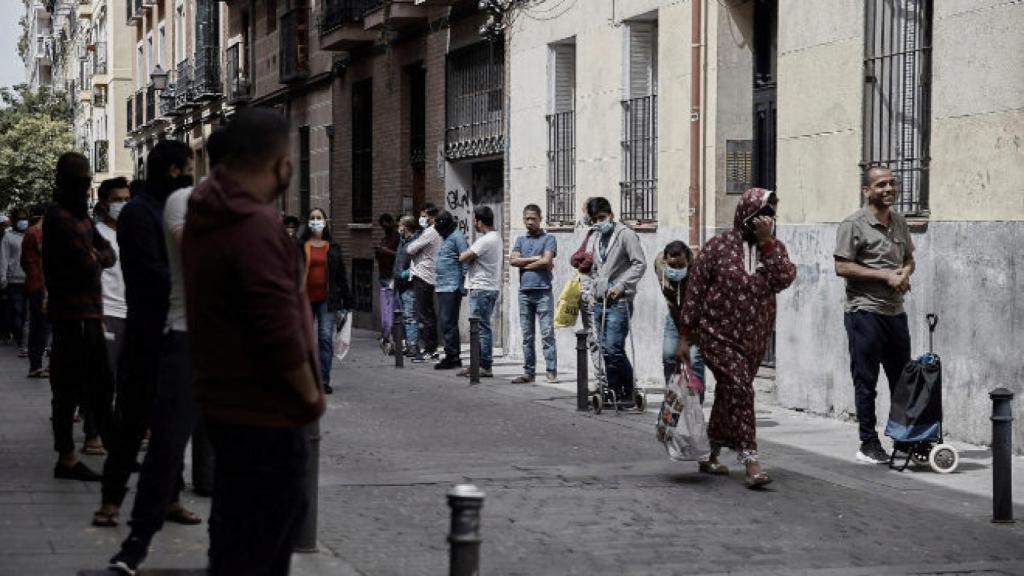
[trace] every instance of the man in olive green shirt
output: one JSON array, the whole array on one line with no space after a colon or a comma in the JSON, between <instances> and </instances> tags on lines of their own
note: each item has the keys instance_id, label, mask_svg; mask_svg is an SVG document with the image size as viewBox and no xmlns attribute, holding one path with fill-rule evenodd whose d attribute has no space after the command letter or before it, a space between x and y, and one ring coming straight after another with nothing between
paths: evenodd
<instances>
[{"instance_id":1,"label":"man in olive green shirt","mask_svg":"<svg viewBox=\"0 0 1024 576\"><path fill-rule=\"evenodd\" d=\"M875 403L880 364L885 371L891 391L910 358L910 339L906 315L903 310L903 296L911 289L910 278L915 268L913 244L905 218L891 209L898 192L898 183L889 169L882 166L871 166L862 174L862 190L865 200L865 206L839 224L834 255L836 274L846 280L846 300L844 324L847 331L861 446L855 457L860 461L881 464L889 462L889 455L881 445L876 429Z\"/></svg>"}]
</instances>

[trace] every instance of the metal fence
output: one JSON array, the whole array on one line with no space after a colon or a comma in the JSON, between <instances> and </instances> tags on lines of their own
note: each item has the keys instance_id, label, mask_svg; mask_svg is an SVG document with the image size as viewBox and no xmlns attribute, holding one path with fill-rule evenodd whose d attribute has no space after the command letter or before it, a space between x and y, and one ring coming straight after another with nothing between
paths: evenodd
<instances>
[{"instance_id":1,"label":"metal fence","mask_svg":"<svg viewBox=\"0 0 1024 576\"><path fill-rule=\"evenodd\" d=\"M194 65L191 78L191 98L197 99L219 98L222 94L220 67L220 52L218 46L200 46L196 48Z\"/></svg>"},{"instance_id":2,"label":"metal fence","mask_svg":"<svg viewBox=\"0 0 1024 576\"><path fill-rule=\"evenodd\" d=\"M621 199L620 216L621 220L633 223L657 222L657 94L623 101L623 180L621 184Z\"/></svg>"},{"instance_id":3,"label":"metal fence","mask_svg":"<svg viewBox=\"0 0 1024 576\"><path fill-rule=\"evenodd\" d=\"M499 42L482 42L453 53L449 55L447 69L447 99L446 154L451 159L455 159L500 154L504 149L503 102L503 44Z\"/></svg>"},{"instance_id":4,"label":"metal fence","mask_svg":"<svg viewBox=\"0 0 1024 576\"><path fill-rule=\"evenodd\" d=\"M547 219L548 223L574 223L576 211L575 188L575 114L573 110L547 115L548 133L548 153Z\"/></svg>"},{"instance_id":5,"label":"metal fence","mask_svg":"<svg viewBox=\"0 0 1024 576\"><path fill-rule=\"evenodd\" d=\"M928 210L931 68L932 0L869 0L865 5L865 26L863 166L882 165L889 167L900 182L901 193L896 204L897 211L910 215L926 215Z\"/></svg>"},{"instance_id":6,"label":"metal fence","mask_svg":"<svg viewBox=\"0 0 1024 576\"><path fill-rule=\"evenodd\" d=\"M347 23L362 19L365 13L382 5L384 0L325 0L320 18L320 34L326 34L342 26Z\"/></svg>"},{"instance_id":7,"label":"metal fence","mask_svg":"<svg viewBox=\"0 0 1024 576\"><path fill-rule=\"evenodd\" d=\"M179 110L187 109L191 104L192 78L192 73L191 64L187 58L177 64L175 75L174 102L175 108Z\"/></svg>"}]
</instances>

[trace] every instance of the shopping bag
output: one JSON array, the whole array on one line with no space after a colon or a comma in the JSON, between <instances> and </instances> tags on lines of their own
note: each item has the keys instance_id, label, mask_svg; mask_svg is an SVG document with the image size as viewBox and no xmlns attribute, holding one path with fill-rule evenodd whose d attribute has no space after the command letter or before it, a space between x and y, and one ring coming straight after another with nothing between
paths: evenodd
<instances>
[{"instance_id":1,"label":"shopping bag","mask_svg":"<svg viewBox=\"0 0 1024 576\"><path fill-rule=\"evenodd\" d=\"M656 437L665 447L671 461L703 461L710 457L711 451L699 395L691 389L684 370L670 378L656 425Z\"/></svg>"},{"instance_id":2,"label":"shopping bag","mask_svg":"<svg viewBox=\"0 0 1024 576\"><path fill-rule=\"evenodd\" d=\"M352 319L352 313L346 314L340 326L336 326L333 338L333 345L335 358L340 361L344 359L349 351L351 343Z\"/></svg>"},{"instance_id":3,"label":"shopping bag","mask_svg":"<svg viewBox=\"0 0 1024 576\"><path fill-rule=\"evenodd\" d=\"M579 302L582 291L582 289L578 272L566 285L563 290L557 303L554 324L554 328L563 328L575 326L579 310Z\"/></svg>"},{"instance_id":4,"label":"shopping bag","mask_svg":"<svg viewBox=\"0 0 1024 576\"><path fill-rule=\"evenodd\" d=\"M942 405L942 368L939 356L929 353L907 364L892 391L889 418L884 432L887 436L898 442L940 441L941 437Z\"/></svg>"}]
</instances>

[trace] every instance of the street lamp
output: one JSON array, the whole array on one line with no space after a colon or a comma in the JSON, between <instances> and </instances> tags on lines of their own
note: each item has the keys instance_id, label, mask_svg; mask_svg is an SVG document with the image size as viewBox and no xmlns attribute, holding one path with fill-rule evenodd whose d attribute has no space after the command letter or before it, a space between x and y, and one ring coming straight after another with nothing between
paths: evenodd
<instances>
[{"instance_id":1,"label":"street lamp","mask_svg":"<svg viewBox=\"0 0 1024 576\"><path fill-rule=\"evenodd\" d=\"M162 91L167 88L168 80L168 73L163 70L161 66L157 64L151 73L151 81L155 90Z\"/></svg>"}]
</instances>

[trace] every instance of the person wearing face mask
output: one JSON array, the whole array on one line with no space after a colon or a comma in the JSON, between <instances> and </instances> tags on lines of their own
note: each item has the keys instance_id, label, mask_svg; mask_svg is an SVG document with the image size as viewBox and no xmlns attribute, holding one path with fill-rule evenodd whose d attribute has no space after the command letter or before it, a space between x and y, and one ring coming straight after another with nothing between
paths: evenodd
<instances>
[{"instance_id":1,"label":"person wearing face mask","mask_svg":"<svg viewBox=\"0 0 1024 576\"><path fill-rule=\"evenodd\" d=\"M411 278L411 257L407 250L407 245L417 239L422 232L417 219L411 215L405 215L400 218L398 228L400 240L396 253L393 270L394 286L401 306L405 331L405 339L403 352L406 357L415 357L418 353L418 328L415 314L416 304L416 297Z\"/></svg>"},{"instance_id":2,"label":"person wearing face mask","mask_svg":"<svg viewBox=\"0 0 1024 576\"><path fill-rule=\"evenodd\" d=\"M225 155L220 166L192 192L182 239L182 249L189 344L195 377L193 386L216 457L212 510L216 512L209 526L209 574L216 576L242 574L287 574L291 554L308 506L304 490L309 453L305 427L319 419L325 409L325 397L319 382L319 366L310 303L301 282L303 268L295 244L287 235L275 205L293 178L289 122L276 110L254 107L238 111L225 130ZM144 555L146 542L126 550Z\"/></svg>"},{"instance_id":3,"label":"person wearing face mask","mask_svg":"<svg viewBox=\"0 0 1024 576\"><path fill-rule=\"evenodd\" d=\"M753 187L743 194L735 212L733 228L716 236L707 242L688 274L687 288L680 317L684 332L680 334L679 350L685 350L691 337L696 340L704 361L715 376L715 398L707 428L712 450L709 466L716 469L721 448L727 447L736 451L739 462L746 467L746 486L756 490L773 480L762 470L757 450L753 382L764 355L768 339L775 324L776 294L787 288L795 278L797 270L788 257L786 248L773 234L778 196L772 191Z\"/></svg>"},{"instance_id":4,"label":"person wearing face mask","mask_svg":"<svg viewBox=\"0 0 1024 576\"><path fill-rule=\"evenodd\" d=\"M600 342L607 380L621 406L629 407L634 405L634 370L626 352L625 344L629 331L637 285L646 270L646 259L638 236L635 231L614 220L610 203L604 197L594 197L587 202L587 212L594 224L595 233L590 239L590 250L593 255L593 283L591 294L593 301L593 322Z\"/></svg>"},{"instance_id":5,"label":"person wearing face mask","mask_svg":"<svg viewBox=\"0 0 1024 576\"><path fill-rule=\"evenodd\" d=\"M28 353L24 346L25 305L26 301L25 290L25 272L22 267L21 262L22 243L29 224L27 211L21 207L12 212L14 221L13 227L4 234L0 243L0 288L6 290L7 294L6 308L5 312L18 352L19 357L27 357Z\"/></svg>"},{"instance_id":6,"label":"person wearing face mask","mask_svg":"<svg viewBox=\"0 0 1024 576\"><path fill-rule=\"evenodd\" d=\"M29 316L28 355L30 365L28 378L44 378L49 376L49 371L43 367L44 352L50 336L50 324L44 311L44 303L46 295L42 271L42 239L43 215L46 209L45 205L39 204L32 206L30 220L31 224L25 234L22 245L21 263L26 275L25 287Z\"/></svg>"},{"instance_id":7,"label":"person wearing face mask","mask_svg":"<svg viewBox=\"0 0 1024 576\"><path fill-rule=\"evenodd\" d=\"M666 385L672 376L680 371L680 362L688 362L691 369L702 384L705 380L705 370L697 346L692 343L686 351L679 348L682 322L680 315L686 290L688 274L694 260L692 252L684 242L677 240L669 243L655 259L654 269L668 308L663 331L663 352L662 356ZM703 392L700 399L703 401Z\"/></svg>"},{"instance_id":8,"label":"person wearing face mask","mask_svg":"<svg viewBox=\"0 0 1024 576\"><path fill-rule=\"evenodd\" d=\"M445 356L434 367L438 370L459 368L463 365L460 358L461 346L458 322L464 290L464 285L468 264L461 262L459 257L469 247L464 235L458 228L454 216L447 211L443 211L436 217L434 226L443 241L438 251L436 265L436 281L435 290L438 303Z\"/></svg>"},{"instance_id":9,"label":"person wearing face mask","mask_svg":"<svg viewBox=\"0 0 1024 576\"><path fill-rule=\"evenodd\" d=\"M147 158L145 188L119 211L116 232L127 307L124 334L116 376L116 414L113 444L103 439L108 455L104 465L101 507L92 515L95 526L114 526L118 524L120 508L127 493L130 474L137 468L137 456L144 436L150 425L157 381L160 373L160 357L168 311L171 280L163 226L163 213L167 197L176 190L192 184L192 150L181 141L163 140L153 147Z\"/></svg>"},{"instance_id":10,"label":"person wearing face mask","mask_svg":"<svg viewBox=\"0 0 1024 576\"><path fill-rule=\"evenodd\" d=\"M590 241L595 232L590 217L586 212L586 203L590 201L588 197L583 206L583 216L579 224L587 230L586 235L577 250L570 258L570 263L579 273L581 289L579 304L579 315L584 329L588 334L587 340L592 369L594 376L594 386L598 389L608 386L596 330L593 324L592 296L593 278L593 254L590 250Z\"/></svg>"},{"instance_id":11,"label":"person wearing face mask","mask_svg":"<svg viewBox=\"0 0 1024 576\"><path fill-rule=\"evenodd\" d=\"M76 408L81 405L92 415L104 444L112 445L110 424L113 387L102 324L103 319L102 270L115 264L117 257L110 245L95 229L87 213L87 195L92 182L89 160L78 152L67 152L57 162L55 200L47 209L42 223L42 269L47 297L47 314L52 325L53 337L51 356L52 423L55 447L60 457L53 472L56 478L98 482L102 478L77 458L73 435L73 421Z\"/></svg>"},{"instance_id":12,"label":"person wearing face mask","mask_svg":"<svg viewBox=\"0 0 1024 576\"><path fill-rule=\"evenodd\" d=\"M321 379L327 394L333 393L330 373L334 356L333 339L335 328L341 325L348 313L352 301L342 252L339 244L332 240L324 211L318 208L310 210L306 228L300 233L300 256L303 266L306 292L317 330Z\"/></svg>"},{"instance_id":13,"label":"person wearing face mask","mask_svg":"<svg viewBox=\"0 0 1024 576\"><path fill-rule=\"evenodd\" d=\"M419 224L424 230L417 238L407 244L406 249L411 257L410 272L415 296L418 342L419 353L411 360L415 363L423 363L430 359L435 359L439 356L436 351L438 332L435 305L435 286L437 281L436 260L443 239L435 228L434 220L440 212L433 204L426 204L420 214Z\"/></svg>"}]
</instances>

